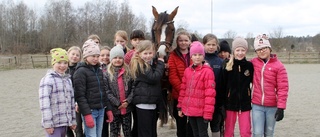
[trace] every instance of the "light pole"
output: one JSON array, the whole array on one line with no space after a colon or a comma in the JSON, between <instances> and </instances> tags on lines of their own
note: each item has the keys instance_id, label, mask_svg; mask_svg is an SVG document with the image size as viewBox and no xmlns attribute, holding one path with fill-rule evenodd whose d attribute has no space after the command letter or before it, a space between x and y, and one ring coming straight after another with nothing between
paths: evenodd
<instances>
[{"instance_id":1,"label":"light pole","mask_svg":"<svg viewBox=\"0 0 320 137\"><path fill-rule=\"evenodd\" d=\"M211 0L211 33L213 33L213 0Z\"/></svg>"}]
</instances>

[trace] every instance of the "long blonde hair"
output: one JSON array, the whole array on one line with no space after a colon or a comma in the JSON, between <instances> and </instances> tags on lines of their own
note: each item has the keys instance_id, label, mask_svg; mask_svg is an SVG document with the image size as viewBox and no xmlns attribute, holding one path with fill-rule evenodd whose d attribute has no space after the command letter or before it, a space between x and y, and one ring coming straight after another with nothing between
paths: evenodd
<instances>
[{"instance_id":1,"label":"long blonde hair","mask_svg":"<svg viewBox=\"0 0 320 137\"><path fill-rule=\"evenodd\" d=\"M150 65L146 63L143 59L140 58L139 54L144 51L147 50L151 49L154 50L154 46L150 40L141 40L138 45L134 55L131 60L130 65L130 73L132 78L134 79L138 78L137 77L140 73L144 74L145 72L146 71L150 69Z\"/></svg>"},{"instance_id":2,"label":"long blonde hair","mask_svg":"<svg viewBox=\"0 0 320 137\"><path fill-rule=\"evenodd\" d=\"M115 68L115 67L112 63L111 61L107 67L107 72L109 75L109 80L112 81L115 79L114 76L115 70L114 72ZM125 71L123 79L124 77L124 79L128 79L130 78L130 74L128 66L124 63L124 59L123 62L123 63L121 67L122 69L123 67Z\"/></svg>"}]
</instances>

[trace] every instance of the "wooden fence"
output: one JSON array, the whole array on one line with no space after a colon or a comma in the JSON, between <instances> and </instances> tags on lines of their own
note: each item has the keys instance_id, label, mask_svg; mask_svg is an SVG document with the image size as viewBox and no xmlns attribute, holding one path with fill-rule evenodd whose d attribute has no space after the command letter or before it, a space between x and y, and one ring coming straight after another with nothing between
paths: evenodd
<instances>
[{"instance_id":1,"label":"wooden fence","mask_svg":"<svg viewBox=\"0 0 320 137\"><path fill-rule=\"evenodd\" d=\"M51 66L51 56L49 55L28 55L8 56L4 56L0 55L0 69L24 68L47 68ZM304 63L316 64L320 63L320 52L277 52L279 53L274 53L278 55L277 56L283 63L288 64L306 64ZM249 52L247 55L247 59L249 60L257 55L253 52Z\"/></svg>"}]
</instances>

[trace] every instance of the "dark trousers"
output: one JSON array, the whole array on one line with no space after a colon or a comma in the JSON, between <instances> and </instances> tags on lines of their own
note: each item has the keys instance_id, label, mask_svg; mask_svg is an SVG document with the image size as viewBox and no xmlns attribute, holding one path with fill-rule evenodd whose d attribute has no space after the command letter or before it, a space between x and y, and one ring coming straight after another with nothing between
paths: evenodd
<instances>
[{"instance_id":1,"label":"dark trousers","mask_svg":"<svg viewBox=\"0 0 320 137\"><path fill-rule=\"evenodd\" d=\"M214 113L213 116L212 121L210 121L210 126L211 132L219 132L223 133L224 131L224 122L225 112L224 108L215 107Z\"/></svg>"},{"instance_id":2,"label":"dark trousers","mask_svg":"<svg viewBox=\"0 0 320 137\"><path fill-rule=\"evenodd\" d=\"M158 120L157 110L151 110L141 109L136 107L137 120L138 124L137 122L138 128L137 126L138 132L138 137L157 137L157 118Z\"/></svg>"},{"instance_id":3,"label":"dark trousers","mask_svg":"<svg viewBox=\"0 0 320 137\"><path fill-rule=\"evenodd\" d=\"M132 113L133 122L132 120L133 124L133 126L131 132L132 137L138 137L138 131L137 126L138 128L137 122L138 124L137 119L136 109L134 106Z\"/></svg>"},{"instance_id":4,"label":"dark trousers","mask_svg":"<svg viewBox=\"0 0 320 137\"><path fill-rule=\"evenodd\" d=\"M106 113L104 115L103 127L102 130L102 136L100 137L109 137L109 123L105 121L108 119L108 118ZM107 112L106 108L105 111L105 112Z\"/></svg>"},{"instance_id":5,"label":"dark trousers","mask_svg":"<svg viewBox=\"0 0 320 137\"><path fill-rule=\"evenodd\" d=\"M178 112L177 107L178 101L176 100L174 100L173 115L176 121L176 125L177 131L176 133L177 137L193 137L193 133L190 123L189 124L187 116L182 117L178 116Z\"/></svg>"},{"instance_id":6,"label":"dark trousers","mask_svg":"<svg viewBox=\"0 0 320 137\"><path fill-rule=\"evenodd\" d=\"M120 135L121 127L122 125L122 129L124 136L125 137L132 137L131 133L131 129L132 119L131 113L128 113L124 115L114 115L114 119L113 122L110 123L110 137L118 137Z\"/></svg>"},{"instance_id":7,"label":"dark trousers","mask_svg":"<svg viewBox=\"0 0 320 137\"><path fill-rule=\"evenodd\" d=\"M77 125L75 130L75 134L76 134L75 136L71 128L69 126L67 129L67 137L76 137L74 136L79 137L85 137L84 134L83 130L82 123L81 113L77 113L76 111L76 121Z\"/></svg>"},{"instance_id":8,"label":"dark trousers","mask_svg":"<svg viewBox=\"0 0 320 137\"><path fill-rule=\"evenodd\" d=\"M208 134L208 123L205 123L203 118L201 117L189 117L189 121L191 125L193 132L194 137L209 137Z\"/></svg>"}]
</instances>

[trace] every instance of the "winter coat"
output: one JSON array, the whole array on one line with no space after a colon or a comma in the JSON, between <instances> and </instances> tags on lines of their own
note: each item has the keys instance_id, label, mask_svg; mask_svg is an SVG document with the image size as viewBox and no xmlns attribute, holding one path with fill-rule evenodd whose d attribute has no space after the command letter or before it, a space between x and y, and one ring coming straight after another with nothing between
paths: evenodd
<instances>
[{"instance_id":1,"label":"winter coat","mask_svg":"<svg viewBox=\"0 0 320 137\"><path fill-rule=\"evenodd\" d=\"M225 67L224 68L222 72L222 89L225 94L224 98L226 99L225 104L225 108L226 110L237 111L246 111L251 110L251 91L250 84L252 83L253 75L254 72L252 63L248 61L245 58L241 60L234 59L234 63L231 71L226 70ZM226 61L225 64L222 66L227 66L226 65Z\"/></svg>"},{"instance_id":2,"label":"winter coat","mask_svg":"<svg viewBox=\"0 0 320 137\"><path fill-rule=\"evenodd\" d=\"M59 74L52 70L49 70L45 76L41 79L39 89L39 98L40 108L42 116L42 127L45 128L50 128L76 125L75 114L74 89L73 91L70 75L67 74L63 76Z\"/></svg>"},{"instance_id":3,"label":"winter coat","mask_svg":"<svg viewBox=\"0 0 320 137\"><path fill-rule=\"evenodd\" d=\"M288 95L288 91L289 89L287 72L284 66L281 62L276 56L277 55L272 54L270 58L266 63L262 60L258 58L253 58L251 61L254 67L253 90L252 99L252 103L255 104L265 106L275 107L285 109Z\"/></svg>"},{"instance_id":4,"label":"winter coat","mask_svg":"<svg viewBox=\"0 0 320 137\"><path fill-rule=\"evenodd\" d=\"M73 76L74 85L75 89L75 95L76 101L78 104L81 114L85 116L86 115L91 114L91 109L100 109L104 108L108 105L107 109L111 108L109 100L107 100L107 94L106 96L107 86L107 81L103 75L103 71L99 68L99 64L98 64L94 66L86 64L88 63L80 62L82 63L78 63L76 70Z\"/></svg>"},{"instance_id":5,"label":"winter coat","mask_svg":"<svg viewBox=\"0 0 320 137\"><path fill-rule=\"evenodd\" d=\"M107 91L107 96L111 103L111 109L114 115L119 115L121 114L120 109L117 108L124 102L121 100L120 99L120 92L119 88L124 89L125 99L128 104L128 106L126 109L126 113L130 113L132 111L133 107L131 103L133 98L132 85L133 80L129 77L125 77L124 74L125 70L118 67L116 69L115 67L115 72L113 78L113 80L110 80L110 73L107 73L107 77L109 88ZM119 85L118 82L119 77L121 77L122 75L122 79L123 85Z\"/></svg>"},{"instance_id":6,"label":"winter coat","mask_svg":"<svg viewBox=\"0 0 320 137\"><path fill-rule=\"evenodd\" d=\"M133 104L158 104L161 102L162 94L160 81L163 75L164 71L164 62L158 60L157 63L157 65L152 65L151 68L143 73L140 73L134 81L133 86Z\"/></svg>"},{"instance_id":7,"label":"winter coat","mask_svg":"<svg viewBox=\"0 0 320 137\"><path fill-rule=\"evenodd\" d=\"M135 50L133 49L131 50L125 54L124 58L124 62L129 65L131 61L131 59L133 56L135 52Z\"/></svg>"},{"instance_id":8,"label":"winter coat","mask_svg":"<svg viewBox=\"0 0 320 137\"><path fill-rule=\"evenodd\" d=\"M207 65L200 65L193 67L193 65L192 65L186 69L184 73L184 77L183 77L179 95L177 108L182 110L180 111L182 111L184 115L188 116L197 117L202 117L207 120L211 120L214 110L215 98L216 94L215 87L214 75L211 67Z\"/></svg>"},{"instance_id":9,"label":"winter coat","mask_svg":"<svg viewBox=\"0 0 320 137\"><path fill-rule=\"evenodd\" d=\"M210 64L210 66L213 70L215 79L216 87L215 86L216 94L216 98L215 107L216 109L221 107L224 103L224 95L221 90L221 74L223 59L222 60L219 56L218 58L218 52L214 52L216 53L205 53L205 61Z\"/></svg>"},{"instance_id":10,"label":"winter coat","mask_svg":"<svg viewBox=\"0 0 320 137\"><path fill-rule=\"evenodd\" d=\"M172 97L177 100L178 100L180 89L181 84L182 82L182 78L184 74L185 69L191 64L192 64L191 62L189 52L186 56L186 60L183 56L179 49L177 49L171 52L168 60L169 70L169 81L172 86Z\"/></svg>"}]
</instances>

